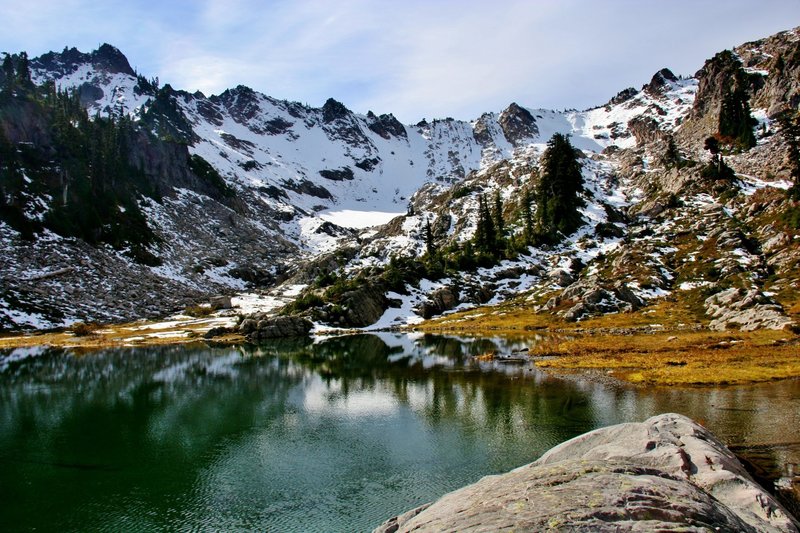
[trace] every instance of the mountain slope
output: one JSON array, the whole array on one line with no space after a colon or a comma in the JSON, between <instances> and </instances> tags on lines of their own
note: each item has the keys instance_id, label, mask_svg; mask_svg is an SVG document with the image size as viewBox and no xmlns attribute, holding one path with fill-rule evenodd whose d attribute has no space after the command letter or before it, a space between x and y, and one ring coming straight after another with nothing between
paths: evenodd
<instances>
[{"instance_id":1,"label":"mountain slope","mask_svg":"<svg viewBox=\"0 0 800 533\"><path fill-rule=\"evenodd\" d=\"M494 267L449 271L442 277L381 294L377 311L359 321L384 325L442 311L459 303L500 302L521 294L529 304L574 320L600 312L634 309L685 290L705 290L709 297L727 290L755 291L759 310L772 305L775 317L752 324L781 326L797 289L790 280L797 270L795 229L780 221L790 206L781 200L791 178L791 164L774 156L790 149L775 119L786 108L797 111L797 30L744 45L728 56L713 58L694 77L680 78L663 68L641 90L625 89L603 106L584 111L550 111L512 104L500 113L486 113L472 122L447 119L402 126L392 115L357 114L330 98L321 109L274 99L242 86L212 96L175 90L133 72L123 54L108 44L87 55L71 48L29 61L30 84L42 93L50 86L72 91L94 121L128 125L133 142L125 160L158 194L129 186L126 199L136 199L123 213L141 212L152 238L142 243L137 254L127 242L91 242L53 226L25 234L5 215L0 223L4 253L0 320L3 327L64 325L77 320L119 320L166 314L212 293L266 288L291 277L279 292L296 293L298 285L312 285L322 273L348 279L387 267L392 257L419 257L426 250L425 225L432 223L437 247L457 247L473 237L479 193L500 193L511 234L521 232L520 211L523 195L537 185L539 159L553 133L568 134L583 156L585 226L556 248L525 249ZM725 155L725 162L739 173L732 183L702 178L707 159L702 140L720 132L721 116L730 123L730 108L747 104L757 145ZM47 164L23 161L18 198L25 197L22 217L39 223L59 206L58 176L69 165L57 159ZM23 96L10 91L0 112L0 129L19 153L32 145L44 159L53 123L46 117L36 121ZM692 256L756 267L752 281L720 269L717 281L702 280L677 262ZM786 242L773 264L767 243ZM684 235L706 238L679 246L674 243ZM699 242L729 243L706 251ZM330 305L317 319L331 324ZM713 304L701 305L698 313L713 312ZM0 80L8 88L10 78L4 72Z\"/></svg>"}]
</instances>

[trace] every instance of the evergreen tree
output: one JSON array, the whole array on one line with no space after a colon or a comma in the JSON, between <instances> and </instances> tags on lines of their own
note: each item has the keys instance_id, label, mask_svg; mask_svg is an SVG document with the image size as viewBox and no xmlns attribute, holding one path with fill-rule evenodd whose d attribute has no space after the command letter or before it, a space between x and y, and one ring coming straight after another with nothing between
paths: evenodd
<instances>
[{"instance_id":1,"label":"evergreen tree","mask_svg":"<svg viewBox=\"0 0 800 533\"><path fill-rule=\"evenodd\" d=\"M719 134L726 139L730 139L732 144L738 149L745 150L750 148L756 145L756 141L753 131L756 121L752 118L748 100L746 93L743 90L739 89L728 93L724 96L720 112L719 123Z\"/></svg>"},{"instance_id":2,"label":"evergreen tree","mask_svg":"<svg viewBox=\"0 0 800 533\"><path fill-rule=\"evenodd\" d=\"M712 154L710 162L701 170L701 176L714 180L731 180L735 178L735 174L732 169L725 164L721 151L721 147L720 143L716 137L708 137L704 143L704 148Z\"/></svg>"},{"instance_id":3,"label":"evergreen tree","mask_svg":"<svg viewBox=\"0 0 800 533\"><path fill-rule=\"evenodd\" d=\"M432 229L430 223L430 219L426 218L424 233L425 238L426 250L428 256L432 257L436 255L437 249L434 240Z\"/></svg>"},{"instance_id":4,"label":"evergreen tree","mask_svg":"<svg viewBox=\"0 0 800 533\"><path fill-rule=\"evenodd\" d=\"M534 243L534 235L533 214L531 208L534 200L530 188L526 187L523 194L522 205L521 207L523 223L523 237L524 245L528 246Z\"/></svg>"},{"instance_id":5,"label":"evergreen tree","mask_svg":"<svg viewBox=\"0 0 800 533\"><path fill-rule=\"evenodd\" d=\"M720 145L718 140L714 137L709 137L705 139L704 145L704 149L708 151L712 156L711 163L717 167L721 167L722 162L722 158L720 155Z\"/></svg>"},{"instance_id":6,"label":"evergreen tree","mask_svg":"<svg viewBox=\"0 0 800 533\"><path fill-rule=\"evenodd\" d=\"M14 84L15 78L15 69L12 57L6 53L2 64L3 80L3 88L4 92L10 92Z\"/></svg>"},{"instance_id":7,"label":"evergreen tree","mask_svg":"<svg viewBox=\"0 0 800 533\"><path fill-rule=\"evenodd\" d=\"M668 168L676 167L680 168L685 165L684 159L676 144L673 136L669 135L667 139L667 146L663 156L663 164Z\"/></svg>"},{"instance_id":8,"label":"evergreen tree","mask_svg":"<svg viewBox=\"0 0 800 533\"><path fill-rule=\"evenodd\" d=\"M503 216L503 205L501 196L499 190L496 190L494 197L494 209L493 213L494 217L494 228L495 228L498 240L502 240L505 235L505 228Z\"/></svg>"},{"instance_id":9,"label":"evergreen tree","mask_svg":"<svg viewBox=\"0 0 800 533\"><path fill-rule=\"evenodd\" d=\"M793 183L792 187L788 190L788 195L791 199L800 200L800 112L786 111L778 116L778 121L781 127L781 133L786 140L789 154L790 168L790 173Z\"/></svg>"},{"instance_id":10,"label":"evergreen tree","mask_svg":"<svg viewBox=\"0 0 800 533\"><path fill-rule=\"evenodd\" d=\"M563 236L573 233L582 224L582 217L578 209L585 204L578 195L583 189L583 179L576 151L566 135L556 133L550 140L541 160L541 177L535 195L536 206L535 241L554 243L560 241Z\"/></svg>"},{"instance_id":11,"label":"evergreen tree","mask_svg":"<svg viewBox=\"0 0 800 533\"><path fill-rule=\"evenodd\" d=\"M476 250L481 253L492 255L496 252L496 245L497 235L495 225L483 194L478 196L478 217L475 234L473 239Z\"/></svg>"},{"instance_id":12,"label":"evergreen tree","mask_svg":"<svg viewBox=\"0 0 800 533\"><path fill-rule=\"evenodd\" d=\"M16 74L17 82L28 87L32 86L31 76L29 64L29 60L26 52L22 51L19 55L17 61Z\"/></svg>"}]
</instances>

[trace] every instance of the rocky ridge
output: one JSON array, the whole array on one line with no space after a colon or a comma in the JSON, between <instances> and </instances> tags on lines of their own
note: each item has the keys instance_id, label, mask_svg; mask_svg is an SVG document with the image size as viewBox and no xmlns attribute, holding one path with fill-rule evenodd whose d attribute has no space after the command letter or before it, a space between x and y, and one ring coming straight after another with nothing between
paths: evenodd
<instances>
[{"instance_id":1,"label":"rocky ridge","mask_svg":"<svg viewBox=\"0 0 800 533\"><path fill-rule=\"evenodd\" d=\"M798 205L785 192L792 184L795 164L789 156L788 138L779 122L780 114L792 109L793 82L778 81L783 71L753 69L754 57L764 57L757 47L770 46L771 53L792 58L798 32L794 30L714 56L692 79L679 78L667 69L661 69L641 91L625 90L605 106L580 114L584 130L594 132L591 139L612 143L602 149L588 147L589 138L573 131L575 145L582 148L586 208L582 210L585 226L555 247L532 249L492 267L478 268L409 290L400 305L426 317L440 307L432 297L439 288L458 287L453 300L462 308L477 304L510 301L574 321L605 313L633 312L665 300L687 311L696 324L722 330L795 327L797 316L800 235L797 224L790 221ZM475 171L454 187L434 184L421 188L411 201L410 213L375 232L362 235L362 250L342 268L352 276L395 255L418 257L425 255L425 225L430 224L438 248L461 246L473 236L476 226L478 197L499 193L506 208L503 216L512 234L522 231L519 206L525 191L535 188L542 146L534 143L511 158ZM710 160L702 142L713 135L735 146L721 158L732 168L733 178L719 179L705 175ZM738 140L723 131L738 118L745 136ZM784 88L788 100L773 100L776 84ZM752 113L736 115L733 102ZM393 322L381 321L381 325L402 324L402 316ZM536 115L541 130L547 115ZM752 135L753 146L738 145Z\"/></svg>"},{"instance_id":2,"label":"rocky ridge","mask_svg":"<svg viewBox=\"0 0 800 533\"><path fill-rule=\"evenodd\" d=\"M407 286L377 286L322 309L318 322L347 327L390 327L472 305L512 300L573 321L608 312L633 312L666 298L693 309L698 321L716 328L786 327L797 315L800 234L790 215L796 207L784 198L793 173L789 142L778 121L779 114L797 109L798 30L791 30L717 55L692 77L681 77L663 68L640 90L626 89L602 106L584 111L555 111L525 108L515 103L500 113L486 113L471 123L447 118L403 126L390 114L357 114L332 98L319 108L274 99L242 86L212 96L176 90L134 73L118 49L105 45L90 55L67 49L31 60L32 81L76 89L91 115L129 118L175 153L145 151L133 161L159 180L163 201L140 200L147 222L160 240L148 250L161 264L144 266L117 250L75 243L51 233L35 239L36 254L26 254L27 242L1 222L5 255L0 312L3 327L50 326L81 320L120 320L167 313L209 294L268 288L287 280L273 291L296 295L295 287L306 286L305 295L326 292L317 279L333 274L346 281L386 268L392 257L421 257L425 251L425 225L430 223L437 246L461 246L475 233L477 197L500 191L510 234L520 232L520 198L538 182L538 161L552 133L568 133L581 153L585 186L584 226L558 246L526 249L515 259ZM751 109L753 145L723 154L736 176L731 181L703 177L709 158L702 141L710 135L722 135L732 109ZM201 158L218 174L231 194L225 196L170 161L189 156ZM4 133L16 143L42 143L47 131L40 126L17 129L0 113ZM384 226L364 228L376 219L345 227L356 213L377 211L396 218ZM42 217L54 199L30 193L31 217ZM109 280L109 261L114 270L137 273ZM144 296L160 284L166 288L159 298Z\"/></svg>"}]
</instances>

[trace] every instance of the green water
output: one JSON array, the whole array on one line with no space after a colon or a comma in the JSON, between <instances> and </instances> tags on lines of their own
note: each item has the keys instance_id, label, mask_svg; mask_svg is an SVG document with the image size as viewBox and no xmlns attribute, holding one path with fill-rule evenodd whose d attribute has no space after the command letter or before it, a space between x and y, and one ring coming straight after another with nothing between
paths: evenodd
<instances>
[{"instance_id":1,"label":"green water","mask_svg":"<svg viewBox=\"0 0 800 533\"><path fill-rule=\"evenodd\" d=\"M531 461L553 445L597 427L675 410L702 420L728 444L756 448L781 464L798 459L793 436L800 425L800 386L796 380L758 386L715 389L664 389L649 391L577 379L555 379L528 367L471 363L469 356L504 342L488 339L465 341L435 336L418 337L386 334L268 344L255 348L164 347L108 350L79 355L59 350L19 350L0 354L0 531L368 531L387 518L489 474L502 472Z\"/></svg>"}]
</instances>

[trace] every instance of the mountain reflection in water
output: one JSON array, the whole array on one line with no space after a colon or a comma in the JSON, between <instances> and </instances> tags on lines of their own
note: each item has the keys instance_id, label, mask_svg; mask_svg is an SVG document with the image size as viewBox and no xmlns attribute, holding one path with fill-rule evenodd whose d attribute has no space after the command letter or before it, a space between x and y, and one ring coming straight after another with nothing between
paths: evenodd
<instances>
[{"instance_id":1,"label":"mountain reflection in water","mask_svg":"<svg viewBox=\"0 0 800 533\"><path fill-rule=\"evenodd\" d=\"M537 339L508 340L383 333L319 339L291 339L244 347L171 346L106 350L81 355L62 350L18 350L0 355L0 518L4 529L49 529L149 531L155 529L192 529L306 531L367 531L389 517L491 473L499 473L531 461L556 444L594 428L674 410L700 420L727 443L766 452L779 465L797 461L798 451L788 440L800 422L800 388L797 381L712 389L643 389L575 378L566 380L548 376L529 365L478 364L471 356L497 349L503 354L529 345Z\"/></svg>"}]
</instances>

